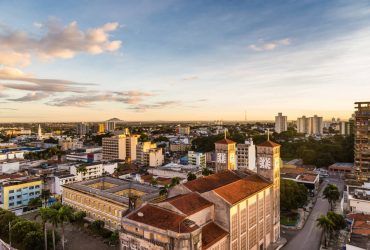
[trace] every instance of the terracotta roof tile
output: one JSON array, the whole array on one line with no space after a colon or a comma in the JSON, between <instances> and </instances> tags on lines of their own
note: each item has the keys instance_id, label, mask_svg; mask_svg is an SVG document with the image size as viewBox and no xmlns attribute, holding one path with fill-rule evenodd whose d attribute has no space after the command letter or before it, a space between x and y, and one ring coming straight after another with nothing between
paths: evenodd
<instances>
[{"instance_id":1,"label":"terracotta roof tile","mask_svg":"<svg viewBox=\"0 0 370 250\"><path fill-rule=\"evenodd\" d=\"M128 219L141 223L165 230L168 230L181 233L191 232L199 228L195 223L191 223L191 221L187 220L185 216L182 215L169 210L148 204L142 207L133 213L127 216ZM192 226L189 225L192 224Z\"/></svg>"},{"instance_id":2,"label":"terracotta roof tile","mask_svg":"<svg viewBox=\"0 0 370 250\"><path fill-rule=\"evenodd\" d=\"M215 142L215 144L235 144L237 143L229 139L225 138L224 138L220 140Z\"/></svg>"},{"instance_id":3,"label":"terracotta roof tile","mask_svg":"<svg viewBox=\"0 0 370 250\"><path fill-rule=\"evenodd\" d=\"M211 222L203 227L202 230L202 250L204 250L209 248L216 243L228 235L228 233L213 222Z\"/></svg>"},{"instance_id":4,"label":"terracotta roof tile","mask_svg":"<svg viewBox=\"0 0 370 250\"><path fill-rule=\"evenodd\" d=\"M169 203L188 216L193 214L213 205L214 204L204 198L198 194L193 192L187 194L175 196L164 201Z\"/></svg>"},{"instance_id":5,"label":"terracotta roof tile","mask_svg":"<svg viewBox=\"0 0 370 250\"><path fill-rule=\"evenodd\" d=\"M281 145L276 143L269 140L267 141L266 141L257 145L257 146L270 147L274 147L281 146Z\"/></svg>"},{"instance_id":6,"label":"terracotta roof tile","mask_svg":"<svg viewBox=\"0 0 370 250\"><path fill-rule=\"evenodd\" d=\"M234 182L216 189L214 191L229 203L234 204L273 184L264 179L263 179L257 175L252 175Z\"/></svg>"},{"instance_id":7,"label":"terracotta roof tile","mask_svg":"<svg viewBox=\"0 0 370 250\"><path fill-rule=\"evenodd\" d=\"M184 184L184 186L193 191L201 193L207 192L209 191L228 184L241 179L241 178L231 171L226 171L214 174L205 177L201 177L192 181L190 181Z\"/></svg>"}]
</instances>

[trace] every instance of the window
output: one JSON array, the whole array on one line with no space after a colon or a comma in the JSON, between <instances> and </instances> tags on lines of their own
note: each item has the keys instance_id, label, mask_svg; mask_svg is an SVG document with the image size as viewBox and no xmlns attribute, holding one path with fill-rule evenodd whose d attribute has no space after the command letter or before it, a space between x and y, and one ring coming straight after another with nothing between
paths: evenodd
<instances>
[{"instance_id":1,"label":"window","mask_svg":"<svg viewBox=\"0 0 370 250\"><path fill-rule=\"evenodd\" d=\"M241 249L247 249L246 238L246 234L244 234L241 238Z\"/></svg>"},{"instance_id":2,"label":"window","mask_svg":"<svg viewBox=\"0 0 370 250\"><path fill-rule=\"evenodd\" d=\"M259 236L259 240L263 239L264 234L263 233L263 227L264 223L262 222L260 222L259 225L258 232Z\"/></svg>"},{"instance_id":3,"label":"window","mask_svg":"<svg viewBox=\"0 0 370 250\"><path fill-rule=\"evenodd\" d=\"M263 198L261 199L259 199L258 206L258 220L261 220L264 216L263 217L264 213L264 202Z\"/></svg>"},{"instance_id":4,"label":"window","mask_svg":"<svg viewBox=\"0 0 370 250\"><path fill-rule=\"evenodd\" d=\"M14 193L14 190L9 190L9 193Z\"/></svg>"},{"instance_id":5,"label":"window","mask_svg":"<svg viewBox=\"0 0 370 250\"><path fill-rule=\"evenodd\" d=\"M256 227L254 227L250 230L249 235L249 249L253 248L257 243Z\"/></svg>"},{"instance_id":6,"label":"window","mask_svg":"<svg viewBox=\"0 0 370 250\"><path fill-rule=\"evenodd\" d=\"M21 189L17 189L16 192L21 192L23 190Z\"/></svg>"},{"instance_id":7,"label":"window","mask_svg":"<svg viewBox=\"0 0 370 250\"><path fill-rule=\"evenodd\" d=\"M249 222L250 228L254 226L255 224L256 226L256 203L253 203L253 204L249 206Z\"/></svg>"},{"instance_id":8,"label":"window","mask_svg":"<svg viewBox=\"0 0 370 250\"><path fill-rule=\"evenodd\" d=\"M235 215L232 215L231 223L232 235L232 240L236 239L238 236L238 218L237 214L233 214Z\"/></svg>"},{"instance_id":9,"label":"window","mask_svg":"<svg viewBox=\"0 0 370 250\"><path fill-rule=\"evenodd\" d=\"M17 195L17 199L20 199L22 196L23 195Z\"/></svg>"},{"instance_id":10,"label":"window","mask_svg":"<svg viewBox=\"0 0 370 250\"><path fill-rule=\"evenodd\" d=\"M34 195L34 192L30 192L29 195L32 196Z\"/></svg>"},{"instance_id":11,"label":"window","mask_svg":"<svg viewBox=\"0 0 370 250\"><path fill-rule=\"evenodd\" d=\"M17 201L17 205L23 204L22 203L22 201Z\"/></svg>"},{"instance_id":12,"label":"window","mask_svg":"<svg viewBox=\"0 0 370 250\"><path fill-rule=\"evenodd\" d=\"M9 206L14 206L14 203L12 201L10 204L9 202Z\"/></svg>"},{"instance_id":13,"label":"window","mask_svg":"<svg viewBox=\"0 0 370 250\"><path fill-rule=\"evenodd\" d=\"M241 215L241 233L247 232L246 231L247 219L246 208L243 208L240 213Z\"/></svg>"},{"instance_id":14,"label":"window","mask_svg":"<svg viewBox=\"0 0 370 250\"><path fill-rule=\"evenodd\" d=\"M9 200L14 200L14 196L9 196Z\"/></svg>"},{"instance_id":15,"label":"window","mask_svg":"<svg viewBox=\"0 0 370 250\"><path fill-rule=\"evenodd\" d=\"M35 187L36 189L40 188L40 185L36 185Z\"/></svg>"},{"instance_id":16,"label":"window","mask_svg":"<svg viewBox=\"0 0 370 250\"><path fill-rule=\"evenodd\" d=\"M32 186L30 186L29 189L32 190L35 188Z\"/></svg>"},{"instance_id":17,"label":"window","mask_svg":"<svg viewBox=\"0 0 370 250\"><path fill-rule=\"evenodd\" d=\"M40 194L40 191L36 191L35 193L36 195Z\"/></svg>"}]
</instances>

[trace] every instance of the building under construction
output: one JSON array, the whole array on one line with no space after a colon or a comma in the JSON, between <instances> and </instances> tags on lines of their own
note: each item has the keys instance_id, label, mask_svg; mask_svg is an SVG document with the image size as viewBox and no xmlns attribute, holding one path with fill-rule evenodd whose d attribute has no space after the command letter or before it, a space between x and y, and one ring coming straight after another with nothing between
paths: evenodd
<instances>
[{"instance_id":1,"label":"building under construction","mask_svg":"<svg viewBox=\"0 0 370 250\"><path fill-rule=\"evenodd\" d=\"M366 179L370 178L370 102L355 102L355 114L354 129L355 133L354 156L354 165L356 173L359 179Z\"/></svg>"}]
</instances>

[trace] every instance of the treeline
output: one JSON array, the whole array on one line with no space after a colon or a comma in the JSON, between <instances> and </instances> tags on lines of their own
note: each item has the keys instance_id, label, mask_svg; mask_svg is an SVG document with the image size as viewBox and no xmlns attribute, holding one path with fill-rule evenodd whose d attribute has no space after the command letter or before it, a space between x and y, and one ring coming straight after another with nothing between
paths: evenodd
<instances>
[{"instance_id":1,"label":"treeline","mask_svg":"<svg viewBox=\"0 0 370 250\"><path fill-rule=\"evenodd\" d=\"M63 155L63 151L62 151L56 147L52 147L42 151L32 152L26 153L24 156L25 159L30 160L39 160L43 159L46 160L56 155L59 156Z\"/></svg>"}]
</instances>

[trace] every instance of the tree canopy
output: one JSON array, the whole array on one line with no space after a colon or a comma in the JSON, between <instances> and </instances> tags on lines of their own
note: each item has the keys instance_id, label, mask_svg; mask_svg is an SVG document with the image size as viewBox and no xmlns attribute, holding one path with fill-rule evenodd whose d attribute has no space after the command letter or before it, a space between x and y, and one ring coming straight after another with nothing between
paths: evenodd
<instances>
[{"instance_id":1,"label":"tree canopy","mask_svg":"<svg viewBox=\"0 0 370 250\"><path fill-rule=\"evenodd\" d=\"M281 210L289 211L293 209L296 209L303 206L306 202L308 197L308 191L306 187L302 184L298 184L292 180L288 180L282 179L280 185L280 202Z\"/></svg>"}]
</instances>

